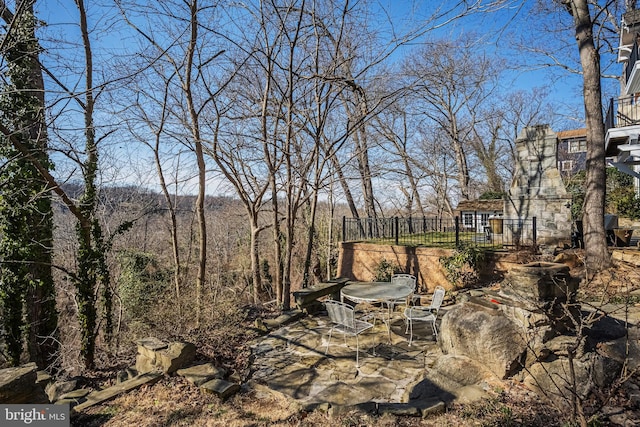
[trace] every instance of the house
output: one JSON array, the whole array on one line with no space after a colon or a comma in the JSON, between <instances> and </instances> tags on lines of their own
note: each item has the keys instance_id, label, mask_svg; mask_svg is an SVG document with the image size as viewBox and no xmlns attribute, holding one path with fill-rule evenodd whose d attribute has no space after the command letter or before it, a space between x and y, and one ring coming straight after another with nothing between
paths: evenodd
<instances>
[{"instance_id":1,"label":"house","mask_svg":"<svg viewBox=\"0 0 640 427\"><path fill-rule=\"evenodd\" d=\"M457 207L457 214L461 220L461 228L468 231L483 231L485 227L489 225L489 217L502 216L504 209L504 199L491 199L489 200L482 200L460 201Z\"/></svg>"},{"instance_id":2,"label":"house","mask_svg":"<svg viewBox=\"0 0 640 427\"><path fill-rule=\"evenodd\" d=\"M586 169L586 128L571 130L557 132L557 167L561 174L565 178L570 177L578 172Z\"/></svg>"},{"instance_id":3,"label":"house","mask_svg":"<svg viewBox=\"0 0 640 427\"><path fill-rule=\"evenodd\" d=\"M524 128L515 140L516 162L516 169L511 185L505 198L504 207L504 213L505 219L518 219L524 221L537 221L536 238L537 244L552 247L560 245L570 240L571 226L571 208L572 197L567 191L558 167L558 160L559 136L547 125L539 125Z\"/></svg>"},{"instance_id":4,"label":"house","mask_svg":"<svg viewBox=\"0 0 640 427\"><path fill-rule=\"evenodd\" d=\"M616 99L610 99L605 120L605 147L609 165L613 166L625 173L634 177L636 192L640 193L640 145L638 141L640 134L640 49L638 34L640 30L640 10L631 10L623 15L622 19L618 55L618 62L623 64L620 93L620 97Z\"/></svg>"},{"instance_id":5,"label":"house","mask_svg":"<svg viewBox=\"0 0 640 427\"><path fill-rule=\"evenodd\" d=\"M503 199L462 201L458 205L456 214L461 218L461 228L468 231L484 232L489 226L495 234L490 218L498 216L503 218L507 221L536 221L537 243L551 246L570 241L571 226L571 210L572 196L567 191L563 179L586 168L586 128L559 132L555 132L547 125L530 126L522 130L515 141L516 155L516 171L509 190ZM504 227L503 233L529 232L524 229L518 230L516 222L511 222ZM518 236L523 239L528 236Z\"/></svg>"}]
</instances>

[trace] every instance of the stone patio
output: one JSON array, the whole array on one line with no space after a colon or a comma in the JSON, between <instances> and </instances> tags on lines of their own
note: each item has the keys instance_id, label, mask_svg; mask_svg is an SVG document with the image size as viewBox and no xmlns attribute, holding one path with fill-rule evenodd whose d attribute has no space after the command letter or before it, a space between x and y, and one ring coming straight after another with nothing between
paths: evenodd
<instances>
[{"instance_id":1,"label":"stone patio","mask_svg":"<svg viewBox=\"0 0 640 427\"><path fill-rule=\"evenodd\" d=\"M325 356L330 322L325 312L304 317L288 316L287 325L279 327L271 325L271 332L255 341L251 346L253 358L250 375L243 388L256 394L256 398L274 396L297 410L324 410L331 414L339 414L356 409L375 414L426 416L444 411L450 403L468 403L487 398L492 392L505 386L504 380L492 370L484 359L472 359L449 351L445 355L433 336L430 324L419 322L414 325L414 343L409 347L401 312L397 311L392 319L390 341L386 325L378 321L374 328L360 335L360 367L355 366L355 337L343 338L342 334L334 333L328 352ZM610 322L628 324L632 347L628 364L635 369L640 363L640 355L637 351L640 319L640 306L606 307ZM437 324L449 311L451 315L463 305L482 298L473 295L485 295L481 289L472 292L458 304L442 307ZM442 344L455 333L442 324ZM515 381L523 381L519 376Z\"/></svg>"},{"instance_id":2,"label":"stone patio","mask_svg":"<svg viewBox=\"0 0 640 427\"><path fill-rule=\"evenodd\" d=\"M360 335L360 367L355 366L355 337L346 337L346 345L342 334L336 333L332 336L328 354L325 353L330 323L326 314L308 316L296 322L273 331L256 342L252 347L254 358L251 378L245 386L259 393L266 393L278 396L302 410L323 409L333 412L359 408L369 412L424 416L431 413L444 411L445 403L456 400L467 401L486 395L480 386L466 387L439 376L435 365L442 354L432 335L430 323L417 322L414 326L414 342L410 348L401 314L397 312L391 322L391 344L388 337L386 325L380 322L371 330Z\"/></svg>"}]
</instances>

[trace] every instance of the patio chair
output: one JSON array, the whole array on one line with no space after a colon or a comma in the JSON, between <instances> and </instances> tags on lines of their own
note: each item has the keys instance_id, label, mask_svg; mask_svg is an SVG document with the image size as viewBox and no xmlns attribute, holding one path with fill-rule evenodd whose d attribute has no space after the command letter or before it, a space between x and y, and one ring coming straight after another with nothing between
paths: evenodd
<instances>
[{"instance_id":1,"label":"patio chair","mask_svg":"<svg viewBox=\"0 0 640 427\"><path fill-rule=\"evenodd\" d=\"M343 333L346 342L346 335L356 336L356 367L359 367L359 340L357 336L367 330L373 328L373 324L365 321L356 319L353 307L343 302L332 300L326 300L325 304L329 317L333 325L329 331L329 335L325 353L328 353L332 333L334 330Z\"/></svg>"},{"instance_id":2,"label":"patio chair","mask_svg":"<svg viewBox=\"0 0 640 427\"><path fill-rule=\"evenodd\" d=\"M411 293L416 291L416 277L410 274L400 273L402 274L395 274L391 276L391 283L396 284L400 284L406 286L411 289ZM387 301L386 303L390 312L393 312L395 305L406 304L410 303L407 298L406 300L395 300Z\"/></svg>"},{"instance_id":3,"label":"patio chair","mask_svg":"<svg viewBox=\"0 0 640 427\"><path fill-rule=\"evenodd\" d=\"M402 274L396 274L392 275L390 279L391 283L400 283L412 288L415 289L416 281L416 277L410 274L400 273Z\"/></svg>"},{"instance_id":4,"label":"patio chair","mask_svg":"<svg viewBox=\"0 0 640 427\"><path fill-rule=\"evenodd\" d=\"M405 334L410 333L409 347L412 343L413 333L413 322L420 321L427 322L431 322L434 335L437 339L437 330L436 323L438 312L445 296L445 289L441 286L437 286L432 297L431 305L427 306L408 306L404 311L404 315L406 323L407 324Z\"/></svg>"}]
</instances>

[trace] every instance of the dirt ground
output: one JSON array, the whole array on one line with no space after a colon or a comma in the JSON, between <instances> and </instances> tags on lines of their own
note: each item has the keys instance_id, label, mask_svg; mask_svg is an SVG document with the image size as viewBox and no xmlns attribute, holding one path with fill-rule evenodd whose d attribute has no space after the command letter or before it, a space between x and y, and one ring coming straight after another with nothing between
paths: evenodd
<instances>
[{"instance_id":1,"label":"dirt ground","mask_svg":"<svg viewBox=\"0 0 640 427\"><path fill-rule=\"evenodd\" d=\"M197 389L179 377L168 377L159 383L119 398L106 405L90 409L86 414L72 419L72 426L98 426L216 426L235 427L244 426L409 426L467 426L471 425L498 426L514 425L525 426L557 426L558 414L534 395L516 384L505 390L495 390L493 399L479 404L452 407L444 414L425 419L387 415L379 417L356 411L335 416L319 411L307 413L290 408L288 402L256 396L251 393L241 393L224 402L213 396L200 393Z\"/></svg>"}]
</instances>

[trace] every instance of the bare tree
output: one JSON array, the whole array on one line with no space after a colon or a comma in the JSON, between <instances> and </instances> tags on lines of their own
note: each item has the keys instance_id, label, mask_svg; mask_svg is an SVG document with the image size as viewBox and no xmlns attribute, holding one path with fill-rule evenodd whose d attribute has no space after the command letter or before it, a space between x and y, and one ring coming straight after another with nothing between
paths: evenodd
<instances>
[{"instance_id":1,"label":"bare tree","mask_svg":"<svg viewBox=\"0 0 640 427\"><path fill-rule=\"evenodd\" d=\"M575 30L575 37L580 55L580 59L583 75L583 90L587 136L586 190L583 211L584 235L586 265L592 270L600 270L610 265L611 261L611 256L607 249L606 234L604 227L606 180L605 149L603 141L605 140L602 106L600 56L594 41L594 23L588 0L563 0L562 4L573 19Z\"/></svg>"},{"instance_id":2,"label":"bare tree","mask_svg":"<svg viewBox=\"0 0 640 427\"><path fill-rule=\"evenodd\" d=\"M495 91L497 72L495 60L477 55L468 55L468 51L473 51L477 39L470 35L467 39L454 41L437 41L425 45L418 54L408 58L405 64L405 71L416 98L423 101L422 109L426 115L440 130L442 137L447 140L455 157L456 163L455 171L461 200L468 200L473 197L471 188L472 178L469 163L474 140L478 142L473 130L483 119L481 108Z\"/></svg>"},{"instance_id":3,"label":"bare tree","mask_svg":"<svg viewBox=\"0 0 640 427\"><path fill-rule=\"evenodd\" d=\"M137 92L135 98L122 97L132 103L126 110L133 110L135 123L131 123L132 119L125 121L131 134L141 143L145 145L151 150L161 190L169 217L169 228L173 261L173 278L176 301L179 317L182 315L182 308L181 291L186 272L182 259L177 212L177 193L171 190L171 171L166 170L163 157L163 148L167 144L166 140L172 141L178 146L183 147L171 133L166 134L165 127L169 125L169 117L172 106L170 92L176 78L176 72L172 70L165 75L162 69L158 69L152 84L148 80L149 73L141 73L140 77L148 84L136 86ZM137 130L139 123L144 123L154 137L150 141L146 131ZM159 81L163 83L156 99L154 91ZM180 158L181 153L175 153L176 159ZM152 63L154 58L144 58ZM181 165L178 160L175 165Z\"/></svg>"},{"instance_id":4,"label":"bare tree","mask_svg":"<svg viewBox=\"0 0 640 427\"><path fill-rule=\"evenodd\" d=\"M155 52L158 61L165 63L171 68L177 82L173 96L182 102L175 102L171 114L186 133L186 144L193 152L196 164L197 197L194 204L198 230L198 269L196 277L196 305L195 320L198 325L201 317L202 295L206 280L207 256L207 234L205 208L207 169L204 144L212 137L203 133L204 114L209 114L220 88L212 86L220 82L215 79L218 74L210 71L211 65L225 50L217 47L211 36L216 34L208 29L215 18L216 5L202 5L196 0L192 0L185 3L164 3L158 5L154 16L161 18L163 22L148 21L147 28L143 28L127 17L127 12L134 13L135 7L119 2L121 12L129 24ZM152 26L154 22L158 23L165 33L158 36L158 29ZM146 9L146 5L140 5L141 10Z\"/></svg>"},{"instance_id":5,"label":"bare tree","mask_svg":"<svg viewBox=\"0 0 640 427\"><path fill-rule=\"evenodd\" d=\"M509 147L510 154L504 163L500 163L500 168L507 172L507 176L510 180L514 175L517 156L515 150L515 141L522 129L541 123L554 123L554 106L547 101L547 89L543 88L535 88L530 91L518 91L508 94L496 108L500 110L500 114L496 118L500 120L499 122L493 122L496 128L501 127L498 131L502 139L502 144Z\"/></svg>"},{"instance_id":6,"label":"bare tree","mask_svg":"<svg viewBox=\"0 0 640 427\"><path fill-rule=\"evenodd\" d=\"M94 80L94 68L90 29L87 22L87 8L82 0L76 0L80 28L83 72L73 76L78 78L77 87L82 89L72 89L50 69L42 69L59 89L65 99L69 99L77 105L82 116L83 126L80 130L84 135L82 148L78 148L75 144L70 144L68 150L62 150L81 172L83 185L80 196L77 201L62 188L58 181L51 173L46 162L32 154L27 146L11 134L9 139L15 149L31 162L42 178L74 216L76 221L76 273L66 269L66 275L74 282L77 301L77 310L81 334L81 357L85 367L90 368L94 365L96 339L101 325L98 321L98 299L101 295L104 318L104 331L108 340L113 328L111 312L112 294L107 258L113 236L105 238L100 221L96 213L98 188L97 183L99 161L99 144L109 135L109 131L97 136L94 115L97 97L106 84L97 89ZM127 229L132 223L126 223L118 226L113 234L117 234ZM58 115L63 115L62 110L71 115L76 113L71 109L64 109L68 105L64 102ZM64 139L52 123L57 138ZM9 131L3 128L2 132L9 136ZM73 129L74 137L78 129Z\"/></svg>"},{"instance_id":7,"label":"bare tree","mask_svg":"<svg viewBox=\"0 0 640 427\"><path fill-rule=\"evenodd\" d=\"M484 171L486 181L481 183L482 188L496 193L503 192L512 180L515 170L513 169L516 162L514 142L520 130L527 126L543 123L551 123L553 118L552 109L546 98L546 91L539 88L535 88L529 91L510 92L498 97L497 101L490 101L481 107L477 114L480 119L476 121L470 143L472 151L478 162L478 166Z\"/></svg>"},{"instance_id":8,"label":"bare tree","mask_svg":"<svg viewBox=\"0 0 640 427\"><path fill-rule=\"evenodd\" d=\"M426 212L420 196L420 187L421 181L424 177L420 167L415 167L416 159L413 152L414 142L417 132L411 130L414 124L411 120L406 103L398 101L379 115L374 121L375 129L389 146L388 150L393 159L387 163L389 171L398 177L398 186L403 195L405 201L403 210L406 215L410 216L415 213L424 216Z\"/></svg>"}]
</instances>

